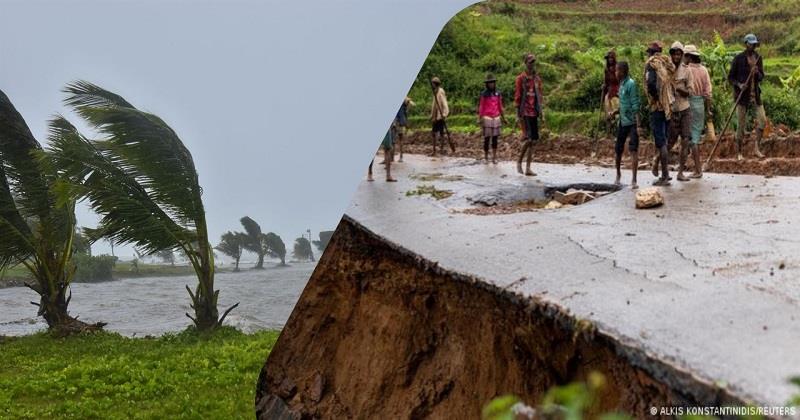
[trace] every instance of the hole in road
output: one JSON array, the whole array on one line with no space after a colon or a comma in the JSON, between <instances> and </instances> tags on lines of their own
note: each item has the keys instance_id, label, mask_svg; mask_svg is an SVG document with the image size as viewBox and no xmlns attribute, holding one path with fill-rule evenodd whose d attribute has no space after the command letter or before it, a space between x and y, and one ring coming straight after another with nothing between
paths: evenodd
<instances>
[{"instance_id":1,"label":"hole in road","mask_svg":"<svg viewBox=\"0 0 800 420\"><path fill-rule=\"evenodd\" d=\"M464 213L481 215L496 214L504 214L528 211L568 208L586 203L620 190L621 186L613 184L601 183L572 183L560 185L539 185L507 186L491 191L483 192L467 198L475 207L464 210Z\"/></svg>"}]
</instances>

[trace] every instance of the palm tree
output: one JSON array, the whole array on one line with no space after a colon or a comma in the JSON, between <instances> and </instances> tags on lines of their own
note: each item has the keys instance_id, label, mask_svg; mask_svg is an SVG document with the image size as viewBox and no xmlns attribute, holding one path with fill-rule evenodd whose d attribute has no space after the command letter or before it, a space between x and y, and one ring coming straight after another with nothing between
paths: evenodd
<instances>
[{"instance_id":1,"label":"palm tree","mask_svg":"<svg viewBox=\"0 0 800 420\"><path fill-rule=\"evenodd\" d=\"M211 330L221 326L226 316L238 303L227 309L220 318L217 306L219 291L214 289L214 255L209 240L201 187L191 154L174 131L159 116L139 110L120 96L87 82L79 81L64 88L68 96L65 102L103 137L96 140L88 139L63 117L58 117L51 122L52 144L48 159L69 184L61 188L63 195L85 199L101 218L98 228L86 230L91 239L109 238L116 243L133 245L148 255L165 250L184 251L199 280L194 291L187 286L195 316L186 314L199 330Z\"/></svg>"},{"instance_id":2,"label":"palm tree","mask_svg":"<svg viewBox=\"0 0 800 420\"><path fill-rule=\"evenodd\" d=\"M295 259L302 260L308 260L313 261L313 255L312 251L311 244L307 238L303 237L298 237L294 244L293 255Z\"/></svg>"},{"instance_id":3,"label":"palm tree","mask_svg":"<svg viewBox=\"0 0 800 420\"><path fill-rule=\"evenodd\" d=\"M235 260L235 266L234 271L238 272L240 259L242 254L247 237L243 232L234 232L228 231L221 236L220 243L214 248Z\"/></svg>"},{"instance_id":4,"label":"palm tree","mask_svg":"<svg viewBox=\"0 0 800 420\"><path fill-rule=\"evenodd\" d=\"M279 258L281 261L280 266L286 266L285 260L286 254L286 249L285 245L280 236L272 232L269 232L264 236L263 240L268 255L274 258Z\"/></svg>"},{"instance_id":5,"label":"palm tree","mask_svg":"<svg viewBox=\"0 0 800 420\"><path fill-rule=\"evenodd\" d=\"M240 222L244 228L247 239L244 245L245 249L258 255L258 260L256 264L253 268L256 269L263 269L263 263L266 252L263 245L263 234L260 225L248 216L240 218Z\"/></svg>"},{"instance_id":6,"label":"palm tree","mask_svg":"<svg viewBox=\"0 0 800 420\"><path fill-rule=\"evenodd\" d=\"M323 252L327 246L334 232L332 231L320 231L319 234L319 241L313 241L313 243L317 248L321 252Z\"/></svg>"},{"instance_id":7,"label":"palm tree","mask_svg":"<svg viewBox=\"0 0 800 420\"><path fill-rule=\"evenodd\" d=\"M68 308L71 297L70 285L76 270L72 259L75 249L76 222L74 212L75 200L59 200L54 191L57 185L57 177L52 168L39 160L42 150L24 120L4 93L0 90L0 239L0 271L20 263L29 270L34 280L34 284L25 284L40 296L39 303L31 302L39 307L38 315L44 318L50 329L62 333L100 329L103 324L86 324L69 315Z\"/></svg>"}]
</instances>

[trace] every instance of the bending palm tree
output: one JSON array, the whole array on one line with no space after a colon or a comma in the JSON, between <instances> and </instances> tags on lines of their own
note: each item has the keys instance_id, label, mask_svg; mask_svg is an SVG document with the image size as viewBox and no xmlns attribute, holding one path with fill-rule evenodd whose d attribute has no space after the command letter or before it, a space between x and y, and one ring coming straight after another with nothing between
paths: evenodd
<instances>
[{"instance_id":1,"label":"bending palm tree","mask_svg":"<svg viewBox=\"0 0 800 420\"><path fill-rule=\"evenodd\" d=\"M50 329L65 333L102 328L102 323L91 325L79 321L68 314L68 307L71 297L70 284L76 270L72 260L75 245L75 230L74 199L58 202L53 190L57 182L55 173L37 159L42 150L41 145L36 141L24 120L4 93L0 90L0 239L0 270L19 264L24 265L31 273L36 283L26 285L40 295L39 303L31 302L39 307L38 315L44 318Z\"/></svg>"},{"instance_id":2,"label":"bending palm tree","mask_svg":"<svg viewBox=\"0 0 800 420\"><path fill-rule=\"evenodd\" d=\"M264 239L264 235L259 224L248 216L240 218L240 222L245 229L246 239L244 246L246 250L257 254L258 258L256 265L252 268L257 269L263 269L263 263L266 253L263 241Z\"/></svg>"},{"instance_id":3,"label":"bending palm tree","mask_svg":"<svg viewBox=\"0 0 800 420\"><path fill-rule=\"evenodd\" d=\"M52 149L48 155L53 165L70 184L61 189L70 197L88 199L91 206L102 218L97 229L86 230L91 239L109 238L116 243L130 243L147 254L168 250L183 251L197 274L198 282L194 292L187 286L195 316L186 313L199 330L210 330L220 326L227 315L238 303L229 308L220 318L217 307L219 291L214 289L214 255L209 240L201 189L191 154L174 131L157 116L137 109L120 96L87 82L76 82L64 88L68 96L65 102L92 127L105 137L99 140L89 140L61 116L51 123Z\"/></svg>"}]
</instances>

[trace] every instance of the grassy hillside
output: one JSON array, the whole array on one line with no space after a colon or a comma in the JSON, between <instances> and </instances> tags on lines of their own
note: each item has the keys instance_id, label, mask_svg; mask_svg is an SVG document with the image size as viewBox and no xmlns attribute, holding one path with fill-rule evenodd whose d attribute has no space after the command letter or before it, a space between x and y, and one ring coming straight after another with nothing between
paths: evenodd
<instances>
[{"instance_id":1,"label":"grassy hillside","mask_svg":"<svg viewBox=\"0 0 800 420\"><path fill-rule=\"evenodd\" d=\"M634 78L640 83L646 44L656 38L668 46L674 40L698 45L714 77L717 118L730 109L732 102L730 89L724 81L730 59L742 49L740 41L744 34L752 32L757 34L762 44L767 81L764 85L764 96L768 115L776 123L783 123L793 128L800 128L800 102L796 80L787 86L781 81L800 71L800 0L734 2L730 1L638 1L539 2L535 5L524 2L490 1L467 8L451 20L441 32L409 94L418 104L412 111L412 125L427 127L427 115L431 98L428 80L434 75L439 75L448 94L453 114L449 125L456 131L477 131L475 117L477 100L486 72L494 73L508 105L513 97L513 78L523 70L521 60L523 53L529 51L537 55L539 70L543 78L546 100L548 105L547 124L552 131L589 133L596 123L600 101L604 53L612 48L616 49L620 60L630 61ZM507 106L507 113L513 114L512 106Z\"/></svg>"}]
</instances>

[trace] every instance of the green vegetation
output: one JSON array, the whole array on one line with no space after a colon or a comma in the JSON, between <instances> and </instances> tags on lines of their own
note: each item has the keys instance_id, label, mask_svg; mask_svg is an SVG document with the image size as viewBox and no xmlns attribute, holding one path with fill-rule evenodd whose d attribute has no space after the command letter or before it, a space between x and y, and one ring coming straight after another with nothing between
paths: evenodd
<instances>
[{"instance_id":1,"label":"green vegetation","mask_svg":"<svg viewBox=\"0 0 800 420\"><path fill-rule=\"evenodd\" d=\"M429 195L437 200L446 199L453 195L453 192L449 190L439 190L433 185L422 184L424 185L418 185L416 189L407 191L405 195L408 196L416 196Z\"/></svg>"},{"instance_id":2,"label":"green vegetation","mask_svg":"<svg viewBox=\"0 0 800 420\"><path fill-rule=\"evenodd\" d=\"M293 256L296 260L303 261L314 261L314 257L312 248L311 243L307 238L303 237L298 237L295 241L293 249Z\"/></svg>"},{"instance_id":3,"label":"green vegetation","mask_svg":"<svg viewBox=\"0 0 800 420\"><path fill-rule=\"evenodd\" d=\"M234 232L228 231L221 236L220 243L214 248L217 250L234 259L235 263L234 271L238 272L240 259L242 255L247 238L246 234L239 232Z\"/></svg>"},{"instance_id":4,"label":"green vegetation","mask_svg":"<svg viewBox=\"0 0 800 420\"><path fill-rule=\"evenodd\" d=\"M255 385L260 369L278 337L278 331L266 331L248 335L224 326L208 337L191 331L155 338L127 338L111 333L84 334L60 339L44 333L18 338L0 338L0 418L31 419L80 418L86 419L170 418L215 419L252 418Z\"/></svg>"},{"instance_id":5,"label":"green vegetation","mask_svg":"<svg viewBox=\"0 0 800 420\"><path fill-rule=\"evenodd\" d=\"M742 49L741 39L744 34L754 31L762 43L760 51L765 57L766 81L763 85L766 111L773 123L782 123L794 129L800 128L800 10L800 0L786 0L775 2L750 2L744 5L733 2L718 2L711 5L665 2L661 7L648 3L640 10L616 9L614 4L601 1L535 5L512 2L487 2L467 8L452 19L441 32L409 93L419 106L411 108L411 127L427 127L431 95L429 80L434 75L441 77L450 103L451 114L448 124L452 132L477 132L476 114L477 101L486 73L492 72L498 79L497 85L504 97L509 122L504 129L507 133L515 129L513 102L514 78L523 70L522 57L524 52L533 52L537 57L537 68L543 78L546 104L545 127L553 132L590 134L597 127L605 52L616 48L618 59L630 62L632 76L641 85L646 43L658 38L668 47L673 40L696 44L702 50L704 62L714 74L715 118L724 119L733 102L731 89L725 80L730 59ZM679 10L677 4L685 5L686 10Z\"/></svg>"},{"instance_id":6,"label":"green vegetation","mask_svg":"<svg viewBox=\"0 0 800 420\"><path fill-rule=\"evenodd\" d=\"M514 411L520 409L535 410L536 418L578 420L585 418L597 418L603 420L620 420L631 419L631 416L619 413L606 413L598 416L589 414L593 411L597 411L595 406L599 401L599 395L606 383L605 377L597 372L590 372L586 382L575 382L561 386L555 386L547 390L540 404L535 408L524 405L518 397L511 395L506 395L495 398L483 407L481 419L486 420L515 420Z\"/></svg>"}]
</instances>

